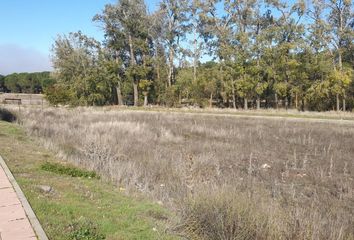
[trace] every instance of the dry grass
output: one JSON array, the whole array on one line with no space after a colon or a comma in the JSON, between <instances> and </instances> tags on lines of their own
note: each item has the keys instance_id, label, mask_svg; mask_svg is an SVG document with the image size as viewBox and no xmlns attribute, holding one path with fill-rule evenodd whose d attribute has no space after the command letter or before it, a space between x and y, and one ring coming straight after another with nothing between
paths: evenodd
<instances>
[{"instance_id":1,"label":"dry grass","mask_svg":"<svg viewBox=\"0 0 354 240\"><path fill-rule=\"evenodd\" d=\"M179 214L181 221L173 230L190 239L343 239L354 239L354 143L354 125L347 124L318 123L299 121L239 118L229 116L191 115L180 113L169 113L118 111L110 109L79 108L71 109L55 108L42 110L22 109L20 119L30 134L39 138L46 147L57 152L60 157L99 173L103 177L132 192L140 191L174 209Z\"/></svg>"}]
</instances>

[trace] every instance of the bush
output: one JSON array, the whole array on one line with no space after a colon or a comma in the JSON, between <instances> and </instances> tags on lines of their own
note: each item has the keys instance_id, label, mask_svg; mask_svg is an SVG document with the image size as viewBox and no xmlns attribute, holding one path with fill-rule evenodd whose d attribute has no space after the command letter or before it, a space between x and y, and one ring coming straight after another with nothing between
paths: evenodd
<instances>
[{"instance_id":1,"label":"bush","mask_svg":"<svg viewBox=\"0 0 354 240\"><path fill-rule=\"evenodd\" d=\"M175 86L171 86L173 87L168 87L164 93L161 97L161 102L167 106L168 107L177 107L179 105L179 101L178 94L177 90Z\"/></svg>"},{"instance_id":2,"label":"bush","mask_svg":"<svg viewBox=\"0 0 354 240\"><path fill-rule=\"evenodd\" d=\"M70 104L72 105L74 101L71 93L69 89L60 85L54 85L45 89L44 94L45 92L45 97L49 102L51 104L55 106L62 104L63 105Z\"/></svg>"},{"instance_id":3,"label":"bush","mask_svg":"<svg viewBox=\"0 0 354 240\"><path fill-rule=\"evenodd\" d=\"M0 108L0 120L8 122L12 122L16 121L17 118L15 114L14 114L8 110L6 109Z\"/></svg>"},{"instance_id":4,"label":"bush","mask_svg":"<svg viewBox=\"0 0 354 240\"><path fill-rule=\"evenodd\" d=\"M201 194L197 196L187 204L182 217L182 227L178 230L189 239L222 240L235 239L268 239L269 235L268 226L268 217L260 211L248 198L241 193L235 193L228 191L219 191L208 194Z\"/></svg>"}]
</instances>

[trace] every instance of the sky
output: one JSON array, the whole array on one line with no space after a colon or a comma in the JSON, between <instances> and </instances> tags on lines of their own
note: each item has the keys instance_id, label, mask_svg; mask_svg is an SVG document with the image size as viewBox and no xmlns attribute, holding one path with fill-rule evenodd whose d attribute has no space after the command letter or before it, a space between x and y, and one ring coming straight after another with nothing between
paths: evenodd
<instances>
[{"instance_id":1,"label":"sky","mask_svg":"<svg viewBox=\"0 0 354 240\"><path fill-rule=\"evenodd\" d=\"M50 59L50 50L53 43L58 34L65 34L80 30L85 34L98 40L103 40L103 33L98 23L93 23L92 19L94 15L101 12L106 4L116 2L116 0L0 0L0 74L5 75L15 72L32 72L52 70ZM158 1L156 0L146 0L150 12L155 9Z\"/></svg>"}]
</instances>

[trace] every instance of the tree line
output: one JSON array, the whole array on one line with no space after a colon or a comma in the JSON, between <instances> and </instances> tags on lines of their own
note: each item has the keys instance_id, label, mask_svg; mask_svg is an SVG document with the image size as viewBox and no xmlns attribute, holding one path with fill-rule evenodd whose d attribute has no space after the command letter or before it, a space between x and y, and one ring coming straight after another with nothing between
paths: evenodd
<instances>
[{"instance_id":1,"label":"tree line","mask_svg":"<svg viewBox=\"0 0 354 240\"><path fill-rule=\"evenodd\" d=\"M55 79L52 77L50 72L36 72L34 73L15 73L4 76L0 75L0 92L26 93L32 93L34 94L43 93L44 89L51 86L55 83Z\"/></svg>"},{"instance_id":2,"label":"tree line","mask_svg":"<svg viewBox=\"0 0 354 240\"><path fill-rule=\"evenodd\" d=\"M155 104L171 106L191 105L242 108L276 108L281 107L314 110L346 110L354 108L354 73L354 26L353 3L349 0L314 0L310 1L252 0L161 0L156 10L150 14L144 0L120 0L115 4L109 4L92 19L104 30L104 41L100 42L83 34L81 31L59 36L53 45L53 54L54 76L58 82L46 91L50 101L55 104L91 105L122 104L140 105Z\"/></svg>"}]
</instances>

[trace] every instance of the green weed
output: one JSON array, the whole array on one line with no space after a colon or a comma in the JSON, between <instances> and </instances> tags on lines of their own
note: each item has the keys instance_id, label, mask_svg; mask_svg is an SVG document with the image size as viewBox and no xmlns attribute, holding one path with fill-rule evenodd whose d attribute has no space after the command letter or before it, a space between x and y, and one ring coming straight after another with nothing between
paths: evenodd
<instances>
[{"instance_id":1,"label":"green weed","mask_svg":"<svg viewBox=\"0 0 354 240\"><path fill-rule=\"evenodd\" d=\"M69 225L69 239L74 240L102 240L106 239L105 235L100 232L98 225L91 221L86 219L80 219L76 221L75 221Z\"/></svg>"},{"instance_id":2,"label":"green weed","mask_svg":"<svg viewBox=\"0 0 354 240\"><path fill-rule=\"evenodd\" d=\"M97 178L98 179L99 177L95 172L91 171L84 170L71 166L65 166L58 163L54 163L46 162L45 163L41 165L41 169L47 171L55 173L62 175L67 175L73 177L93 178Z\"/></svg>"}]
</instances>

